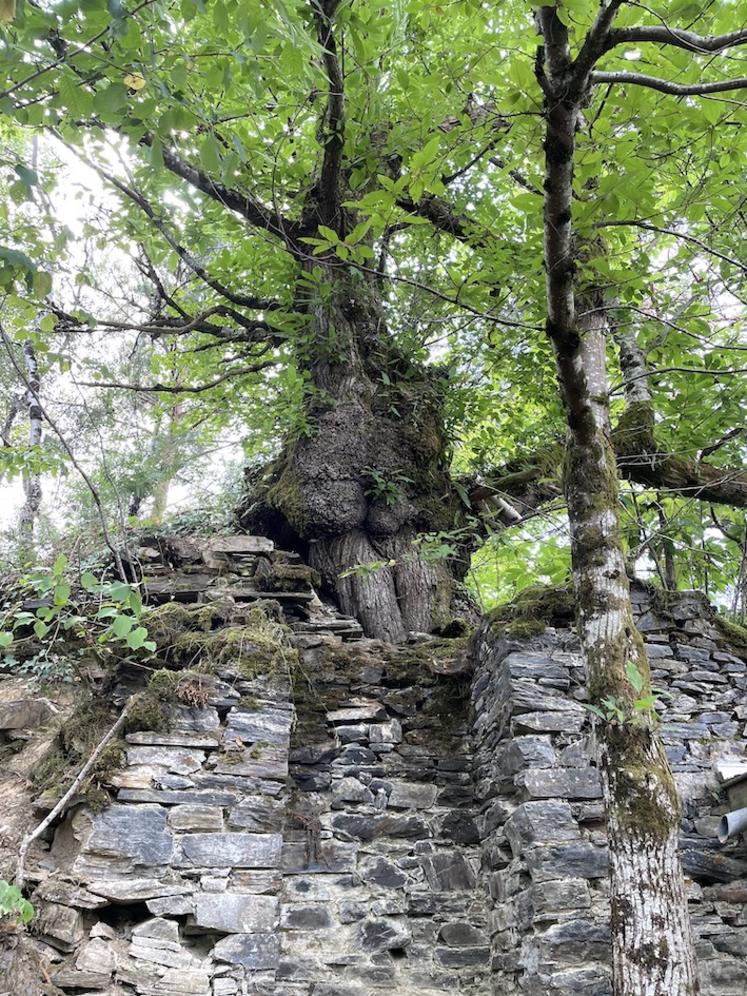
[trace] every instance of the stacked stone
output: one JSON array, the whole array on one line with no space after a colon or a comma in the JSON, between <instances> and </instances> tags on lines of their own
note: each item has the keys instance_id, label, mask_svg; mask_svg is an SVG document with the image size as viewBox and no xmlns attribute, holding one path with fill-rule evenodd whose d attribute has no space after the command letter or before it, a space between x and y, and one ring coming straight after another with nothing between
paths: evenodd
<instances>
[{"instance_id":1,"label":"stacked stone","mask_svg":"<svg viewBox=\"0 0 747 996\"><path fill-rule=\"evenodd\" d=\"M46 865L54 871L38 886L37 900L45 900L39 934L58 954L74 951L50 976L60 989L128 992L106 988L114 982L150 996L181 996L187 994L239 994L248 972L257 982L273 980L278 959L279 896L283 822L281 796L285 787L293 712L288 681L272 677L246 681L226 672L217 683L210 702L203 708L175 707L168 732L139 732L127 736L126 767L111 780L117 800L99 815L79 808L57 832Z\"/></svg>"},{"instance_id":2,"label":"stacked stone","mask_svg":"<svg viewBox=\"0 0 747 996\"><path fill-rule=\"evenodd\" d=\"M234 535L208 537L156 535L142 538L131 568L144 578L145 600L152 605L173 601L184 603L201 603L229 598L238 603L252 603L270 598L281 605L285 620L303 632L305 627L322 628L350 639L359 639L363 631L358 621L340 613L333 607L321 603L314 590L318 585L318 576L293 552L277 550L271 540L260 536Z\"/></svg>"},{"instance_id":3,"label":"stacked stone","mask_svg":"<svg viewBox=\"0 0 747 996\"><path fill-rule=\"evenodd\" d=\"M30 872L38 881L34 901L39 910L35 942L55 986L64 993L232 996L245 993L285 996L359 996L376 991L433 995L450 991L487 995L489 951L483 897L477 886L480 851L475 819L467 713L464 643L424 639L400 649L361 639L359 626L315 602L283 604L300 658L283 676L267 675L248 680L230 669L205 679L210 697L201 708L173 705L167 732L147 731L127 735L125 766L109 780L115 801L99 814L80 806L69 813ZM220 568L211 566L216 548L181 539L160 553L164 565L175 564L173 579L157 573L183 601L202 601L243 588L234 551ZM260 591L257 574L278 563L268 553L246 553L253 591ZM257 548L267 541L241 536L219 541L221 546ZM187 586L206 569L215 571L207 587ZM298 604L311 606L301 619Z\"/></svg>"},{"instance_id":4,"label":"stacked stone","mask_svg":"<svg viewBox=\"0 0 747 996\"><path fill-rule=\"evenodd\" d=\"M541 637L517 641L484 625L476 644L477 669L472 689L478 796L484 800L481 825L484 882L492 905L490 927L495 991L502 993L604 996L610 992L610 947L606 844L599 777L594 765L590 715L585 708L584 672L577 642L568 630L547 628ZM651 664L654 684L664 691L656 707L662 712L662 734L684 804L681 844L697 941L703 993L713 996L737 996L747 989L747 913L741 904L747 899L747 855L741 839L723 848L716 838L716 827L728 804L714 771L725 758L744 762L747 752L742 733L747 665L728 650L707 603L697 592L670 597L667 609L655 608L648 590L635 588L633 598Z\"/></svg>"},{"instance_id":5,"label":"stacked stone","mask_svg":"<svg viewBox=\"0 0 747 996\"><path fill-rule=\"evenodd\" d=\"M489 953L483 898L477 886L480 850L475 815L467 723L468 695L456 649L447 660L458 673L442 678L433 672L450 670L446 660L429 655L431 645L440 656L450 651L444 640L398 649L365 640L346 648L319 634L302 639L300 673L311 676L311 688L295 693L298 718L291 755L291 781L284 849L280 976L289 984L283 992L324 996L365 996L376 991L429 996L448 992L489 994Z\"/></svg>"},{"instance_id":6,"label":"stacked stone","mask_svg":"<svg viewBox=\"0 0 747 996\"><path fill-rule=\"evenodd\" d=\"M254 603L279 591L293 597L281 602L298 655L286 672L247 678L231 666L206 680L209 696L202 707L173 706L168 732L144 731L127 736L125 765L109 782L115 801L99 814L80 806L70 811L28 869L36 877L34 945L57 992L106 996L364 996L380 992L432 996L449 992L483 996L604 996L609 993L609 918L606 837L578 644L568 629L548 627L541 636L518 640L484 625L469 654L464 642L415 637L400 649L361 638L359 626L318 601L305 566L254 537L226 537L206 542L182 538L141 550L162 587L152 597L202 602L227 595ZM740 996L747 988L747 855L741 839L720 848L714 827L728 803L713 770L747 762L744 735L747 665L727 648L706 601L686 592L657 609L647 591L633 592L656 683L672 697L661 697L664 740L685 803L682 844L705 996ZM16 733L19 711L6 710Z\"/></svg>"}]
</instances>

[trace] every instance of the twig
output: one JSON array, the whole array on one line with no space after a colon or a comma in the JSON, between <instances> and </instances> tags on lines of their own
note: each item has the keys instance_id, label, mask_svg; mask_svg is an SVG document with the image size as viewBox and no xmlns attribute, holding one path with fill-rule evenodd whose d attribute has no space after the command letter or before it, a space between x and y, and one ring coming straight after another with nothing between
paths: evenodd
<instances>
[{"instance_id":1,"label":"twig","mask_svg":"<svg viewBox=\"0 0 747 996\"><path fill-rule=\"evenodd\" d=\"M116 721L96 747L86 763L80 771L67 791L40 824L25 836L20 846L15 881L15 885L20 891L23 887L25 876L25 861L28 850L33 841L38 838L65 809L69 801L89 775L95 763L107 745L124 724L132 701L132 698L125 706Z\"/></svg>"}]
</instances>

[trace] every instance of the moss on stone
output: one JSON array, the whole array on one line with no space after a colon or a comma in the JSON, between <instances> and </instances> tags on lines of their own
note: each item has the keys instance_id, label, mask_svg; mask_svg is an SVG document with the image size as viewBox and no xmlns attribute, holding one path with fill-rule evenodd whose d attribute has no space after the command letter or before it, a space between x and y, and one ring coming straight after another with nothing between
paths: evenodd
<instances>
[{"instance_id":1,"label":"moss on stone","mask_svg":"<svg viewBox=\"0 0 747 996\"><path fill-rule=\"evenodd\" d=\"M50 800L56 801L63 795L116 720L116 716L104 702L88 690L80 704L72 714L61 726L48 752L34 768L30 776L35 792L48 794ZM113 740L99 755L87 780L80 790L80 798L97 811L109 804L111 798L103 786L115 772L121 769L125 760L125 744L120 740Z\"/></svg>"},{"instance_id":2,"label":"moss on stone","mask_svg":"<svg viewBox=\"0 0 747 996\"><path fill-rule=\"evenodd\" d=\"M714 623L724 639L727 648L739 656L747 660L747 627L733 622L726 619L720 615L714 615Z\"/></svg>"},{"instance_id":3,"label":"moss on stone","mask_svg":"<svg viewBox=\"0 0 747 996\"><path fill-rule=\"evenodd\" d=\"M223 669L232 669L245 678L251 679L261 674L278 673L296 660L297 652L289 644L285 627L269 618L261 608L255 607L245 614L243 622L213 630L194 630L185 632L178 636L174 645L174 654L183 660L188 660L191 666L207 673Z\"/></svg>"},{"instance_id":4,"label":"moss on stone","mask_svg":"<svg viewBox=\"0 0 747 996\"><path fill-rule=\"evenodd\" d=\"M546 625L566 625L574 620L576 600L572 589L564 587L535 586L524 589L510 602L496 607L487 616L492 630L516 638L529 638L542 633Z\"/></svg>"},{"instance_id":5,"label":"moss on stone","mask_svg":"<svg viewBox=\"0 0 747 996\"><path fill-rule=\"evenodd\" d=\"M190 672L181 672L164 669L159 669L152 674L145 688L131 702L125 728L127 733L142 731L164 732L168 730L171 707L178 701L177 692L178 683L186 677Z\"/></svg>"},{"instance_id":6,"label":"moss on stone","mask_svg":"<svg viewBox=\"0 0 747 996\"><path fill-rule=\"evenodd\" d=\"M146 611L143 616L143 623L148 629L149 638L155 641L160 650L167 651L173 647L180 636L189 631L208 632L235 612L237 608L231 599L221 599L201 605L187 605L174 601L157 606Z\"/></svg>"}]
</instances>

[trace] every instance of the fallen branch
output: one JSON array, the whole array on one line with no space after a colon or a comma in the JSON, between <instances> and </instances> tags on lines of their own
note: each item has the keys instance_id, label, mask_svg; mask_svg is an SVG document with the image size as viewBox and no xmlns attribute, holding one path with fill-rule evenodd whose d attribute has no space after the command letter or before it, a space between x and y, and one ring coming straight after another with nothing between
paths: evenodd
<instances>
[{"instance_id":1,"label":"fallen branch","mask_svg":"<svg viewBox=\"0 0 747 996\"><path fill-rule=\"evenodd\" d=\"M64 813L68 803L88 777L100 755L119 730L123 727L133 700L131 699L125 706L117 720L95 748L88 760L80 771L67 791L44 819L37 826L24 837L19 850L18 861L14 883L18 889L22 890L25 879L25 863L28 850L30 846L54 821L59 816Z\"/></svg>"}]
</instances>

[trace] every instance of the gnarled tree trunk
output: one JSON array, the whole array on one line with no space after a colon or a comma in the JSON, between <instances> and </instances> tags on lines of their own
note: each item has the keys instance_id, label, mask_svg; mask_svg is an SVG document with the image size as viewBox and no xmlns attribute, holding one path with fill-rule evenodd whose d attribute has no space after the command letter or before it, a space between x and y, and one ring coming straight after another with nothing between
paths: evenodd
<instances>
[{"instance_id":1,"label":"gnarled tree trunk","mask_svg":"<svg viewBox=\"0 0 747 996\"><path fill-rule=\"evenodd\" d=\"M445 467L440 390L427 368L418 367L397 348L385 325L377 279L363 277L328 259L322 275L328 291L308 309L309 335L314 341L313 359L305 367L315 390L308 409L309 431L288 445L260 483L242 520L244 527L257 528L302 550L337 598L342 610L358 618L367 634L397 643L410 631L429 631L449 620L455 564L429 561L413 542L418 534L451 527L457 500Z\"/></svg>"}]
</instances>

